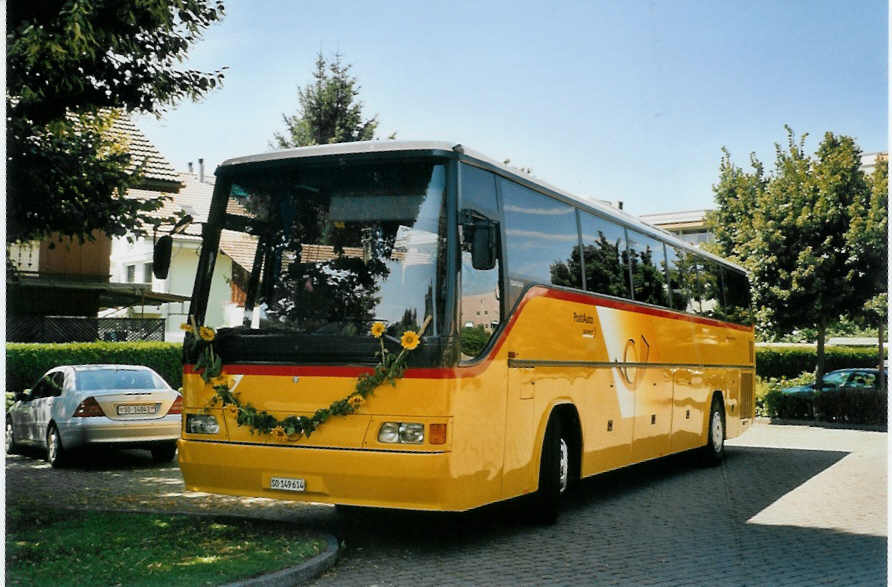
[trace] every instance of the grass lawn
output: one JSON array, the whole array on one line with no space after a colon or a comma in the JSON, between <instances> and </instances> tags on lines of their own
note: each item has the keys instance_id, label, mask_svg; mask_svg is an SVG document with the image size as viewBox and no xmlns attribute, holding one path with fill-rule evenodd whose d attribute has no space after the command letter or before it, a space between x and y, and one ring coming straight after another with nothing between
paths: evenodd
<instances>
[{"instance_id":1,"label":"grass lawn","mask_svg":"<svg viewBox=\"0 0 892 587\"><path fill-rule=\"evenodd\" d=\"M326 540L283 523L270 521L183 515L21 509L7 505L6 561L6 584L15 585L215 585L293 566L325 550Z\"/></svg>"}]
</instances>

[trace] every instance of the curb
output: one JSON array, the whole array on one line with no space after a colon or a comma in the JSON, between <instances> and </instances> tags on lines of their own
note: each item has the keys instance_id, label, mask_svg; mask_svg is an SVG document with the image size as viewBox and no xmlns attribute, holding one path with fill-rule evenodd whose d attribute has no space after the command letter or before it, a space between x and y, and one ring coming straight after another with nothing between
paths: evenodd
<instances>
[{"instance_id":1,"label":"curb","mask_svg":"<svg viewBox=\"0 0 892 587\"><path fill-rule=\"evenodd\" d=\"M810 420L773 418L767 417L755 417L756 423L765 424L802 426L833 429L844 429L860 431L887 432L889 427L885 425L853 424L829 422Z\"/></svg>"},{"instance_id":2,"label":"curb","mask_svg":"<svg viewBox=\"0 0 892 587\"><path fill-rule=\"evenodd\" d=\"M339 558L339 543L333 535L324 535L328 548L322 553L299 565L245 580L226 584L220 587L285 587L305 582L318 576L333 566Z\"/></svg>"}]
</instances>

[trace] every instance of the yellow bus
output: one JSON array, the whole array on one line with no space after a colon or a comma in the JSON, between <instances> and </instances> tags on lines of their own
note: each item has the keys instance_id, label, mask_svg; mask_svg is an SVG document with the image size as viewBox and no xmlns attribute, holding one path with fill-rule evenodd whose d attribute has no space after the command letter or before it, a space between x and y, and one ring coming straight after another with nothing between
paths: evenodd
<instances>
[{"instance_id":1,"label":"yellow bus","mask_svg":"<svg viewBox=\"0 0 892 587\"><path fill-rule=\"evenodd\" d=\"M708 463L722 459L725 439L740 435L753 421L754 350L747 277L744 270L603 203L580 199L468 149L450 143L381 141L308 147L228 160L219 167L190 308L195 322L217 331L212 343L188 334L185 349L183 428L178 458L188 490L386 508L459 511L530 494L545 517L553 516L567 487L578 479L678 452L697 450ZM427 326L403 373L340 415L333 415L381 359L382 345L391 357L400 351L400 335ZM250 414L215 400L215 386L201 375L216 360L232 395ZM320 424L309 435L270 429L269 421Z\"/></svg>"}]
</instances>

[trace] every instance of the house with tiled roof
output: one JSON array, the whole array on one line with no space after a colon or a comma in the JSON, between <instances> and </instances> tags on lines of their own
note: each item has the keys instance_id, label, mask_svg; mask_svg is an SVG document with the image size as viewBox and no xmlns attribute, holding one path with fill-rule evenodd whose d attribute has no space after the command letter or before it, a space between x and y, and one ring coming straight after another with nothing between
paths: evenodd
<instances>
[{"instance_id":1,"label":"house with tiled roof","mask_svg":"<svg viewBox=\"0 0 892 587\"><path fill-rule=\"evenodd\" d=\"M172 235L173 242L170 269L166 279L160 280L153 275L153 239L134 239L118 238L113 240L111 252L111 265L112 281L144 284L154 291L186 297L191 294L197 269L201 243L201 224L207 221L215 184L213 175L206 176L202 164L197 173L192 171L177 173L177 179L182 186L162 213L180 211L192 217L192 223L183 231ZM220 249L215 266L215 274L207 314L208 322L218 324L241 324L243 316L247 278L253 265L258 240L249 235L225 230L221 236ZM163 319L165 323L165 340L172 341L182 340L184 333L179 325L188 322L188 301L109 310L107 315L122 316L144 316ZM231 199L228 212L244 216L248 214L237 201Z\"/></svg>"},{"instance_id":2,"label":"house with tiled roof","mask_svg":"<svg viewBox=\"0 0 892 587\"><path fill-rule=\"evenodd\" d=\"M7 340L24 342L146 338L146 325L120 322L110 331L103 331L96 319L105 308L122 307L164 302L182 302L186 297L153 290L145 280L119 282L111 278L111 253L114 243L106 234L95 232L92 240L83 243L76 239L52 235L40 241L16 244L9 247L8 256L15 271L7 276ZM129 197L153 198L176 194L182 188L182 182L173 167L125 114L116 118L109 132L127 147L132 157L133 170L141 169L140 183L128 192ZM153 331L148 338L160 339L160 332ZM166 203L165 211L171 211L174 204Z\"/></svg>"}]
</instances>

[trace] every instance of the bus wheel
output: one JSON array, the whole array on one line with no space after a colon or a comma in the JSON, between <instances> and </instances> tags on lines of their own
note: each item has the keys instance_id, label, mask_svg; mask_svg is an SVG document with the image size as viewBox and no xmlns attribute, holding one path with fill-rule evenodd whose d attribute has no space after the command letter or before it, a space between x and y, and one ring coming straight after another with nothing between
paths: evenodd
<instances>
[{"instance_id":1,"label":"bus wheel","mask_svg":"<svg viewBox=\"0 0 892 587\"><path fill-rule=\"evenodd\" d=\"M549 421L544 438L540 465L539 486L536 496L537 506L534 510L536 519L542 523L551 524L556 521L561 498L568 488L570 477L570 455L568 439L564 433L560 418L552 416Z\"/></svg>"},{"instance_id":2,"label":"bus wheel","mask_svg":"<svg viewBox=\"0 0 892 587\"><path fill-rule=\"evenodd\" d=\"M701 449L701 456L704 464L710 466L718 465L723 459L724 455L725 423L723 411L723 404L719 396L714 396L710 409L709 426L707 432L707 445Z\"/></svg>"}]
</instances>

